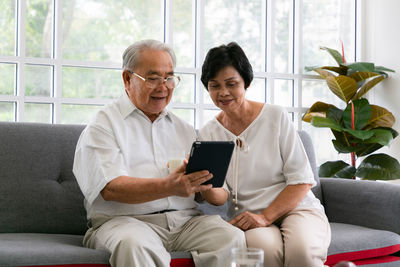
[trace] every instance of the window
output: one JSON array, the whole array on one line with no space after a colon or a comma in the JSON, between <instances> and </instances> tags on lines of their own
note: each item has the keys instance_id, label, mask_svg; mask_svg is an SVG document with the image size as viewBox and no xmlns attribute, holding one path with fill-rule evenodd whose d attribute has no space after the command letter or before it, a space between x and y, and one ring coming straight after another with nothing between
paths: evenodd
<instances>
[{"instance_id":1,"label":"window","mask_svg":"<svg viewBox=\"0 0 400 267\"><path fill-rule=\"evenodd\" d=\"M206 52L212 47L232 41L239 43L248 55L255 72L255 78L247 93L249 99L285 106L299 129L305 129L312 135L317 147L327 148L318 160L322 162L332 157L333 150L330 140L330 132L316 129L301 121L301 116L315 100L325 100L334 103L335 99L321 80L312 73L304 73L304 66L331 64L330 57L323 51L318 50L321 45L338 49L343 40L347 61L356 59L357 0L245 0L122 0L118 1L100 0L13 0L0 2L0 121L22 121L52 123L87 123L95 112L121 94L123 90L121 75L121 55L126 47L137 40L151 38L166 42L173 46L177 56L176 73L182 77L182 84L175 92L169 107L172 111L198 129L218 112L200 82L201 66Z\"/></svg>"}]
</instances>

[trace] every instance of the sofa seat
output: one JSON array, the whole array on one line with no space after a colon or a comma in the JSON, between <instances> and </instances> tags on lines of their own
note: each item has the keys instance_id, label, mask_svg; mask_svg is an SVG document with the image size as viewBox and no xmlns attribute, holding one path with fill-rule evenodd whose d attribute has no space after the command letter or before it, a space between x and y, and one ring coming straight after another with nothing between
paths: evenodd
<instances>
[{"instance_id":1,"label":"sofa seat","mask_svg":"<svg viewBox=\"0 0 400 267\"><path fill-rule=\"evenodd\" d=\"M109 267L109 261L110 253L106 251L90 249L82 246L83 236L79 235L53 234L27 233L0 233L0 266L34 266L83 267L87 266L94 267ZM195 266L189 252L171 252L171 267L190 267Z\"/></svg>"},{"instance_id":2,"label":"sofa seat","mask_svg":"<svg viewBox=\"0 0 400 267\"><path fill-rule=\"evenodd\" d=\"M390 231L372 229L366 227L342 223L332 223L331 221L332 239L328 251L328 256L326 264L331 266L338 262L347 260L355 263L356 265L379 264L379 266L400 266L400 257L389 256L400 250L400 235Z\"/></svg>"},{"instance_id":3,"label":"sofa seat","mask_svg":"<svg viewBox=\"0 0 400 267\"><path fill-rule=\"evenodd\" d=\"M82 242L83 236L77 235L53 234L11 233L12 234L0 234L0 266L67 266L82 267L86 266L95 267L107 267L110 254L107 251L95 250L82 247ZM330 223L332 231L332 241L328 251L328 258L325 264L332 266L336 263L343 260L351 260L359 266L366 265L370 266L376 264L379 266L398 266L400 263L400 257L389 256L400 249L400 236L392 232L388 231L371 229L366 227L340 223ZM171 252L172 259L171 266L178 267L187 267L194 266L190 253L186 252ZM215 210L221 209L216 207Z\"/></svg>"}]
</instances>

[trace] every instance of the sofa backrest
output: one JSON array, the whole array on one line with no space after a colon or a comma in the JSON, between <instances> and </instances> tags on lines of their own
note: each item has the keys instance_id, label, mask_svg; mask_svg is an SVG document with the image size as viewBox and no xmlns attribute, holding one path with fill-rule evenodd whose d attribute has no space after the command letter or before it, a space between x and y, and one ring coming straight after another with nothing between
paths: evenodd
<instances>
[{"instance_id":1,"label":"sofa backrest","mask_svg":"<svg viewBox=\"0 0 400 267\"><path fill-rule=\"evenodd\" d=\"M304 131L298 131L298 133L305 149L312 169L313 170L314 178L317 183L317 185L316 186L312 188L312 190L314 194L321 202L323 205L323 197L318 172L318 168L316 162L316 158L313 144L311 139L308 133Z\"/></svg>"},{"instance_id":2,"label":"sofa backrest","mask_svg":"<svg viewBox=\"0 0 400 267\"><path fill-rule=\"evenodd\" d=\"M85 126L79 125L71 125L27 123L0 123L0 233L13 232L83 234L87 231L86 212L83 206L83 196L72 172L73 157L77 141Z\"/></svg>"}]
</instances>

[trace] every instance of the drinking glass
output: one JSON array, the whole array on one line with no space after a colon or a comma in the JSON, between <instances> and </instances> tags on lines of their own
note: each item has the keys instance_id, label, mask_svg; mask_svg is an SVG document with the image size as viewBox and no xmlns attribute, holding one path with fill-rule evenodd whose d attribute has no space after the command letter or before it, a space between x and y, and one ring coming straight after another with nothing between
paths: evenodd
<instances>
[{"instance_id":1,"label":"drinking glass","mask_svg":"<svg viewBox=\"0 0 400 267\"><path fill-rule=\"evenodd\" d=\"M168 166L168 169L169 173L170 173L183 164L183 160L185 159L185 152L182 150L174 150L170 152L170 153L167 166Z\"/></svg>"},{"instance_id":2,"label":"drinking glass","mask_svg":"<svg viewBox=\"0 0 400 267\"><path fill-rule=\"evenodd\" d=\"M231 252L231 267L263 267L264 255L263 250L258 248L233 248Z\"/></svg>"}]
</instances>

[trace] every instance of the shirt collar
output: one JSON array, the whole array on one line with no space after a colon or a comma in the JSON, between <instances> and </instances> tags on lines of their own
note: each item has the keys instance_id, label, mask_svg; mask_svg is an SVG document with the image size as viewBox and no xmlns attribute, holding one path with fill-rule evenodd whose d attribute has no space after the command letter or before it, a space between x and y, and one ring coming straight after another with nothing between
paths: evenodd
<instances>
[{"instance_id":1,"label":"shirt collar","mask_svg":"<svg viewBox=\"0 0 400 267\"><path fill-rule=\"evenodd\" d=\"M123 118L124 119L126 119L129 115L135 111L142 115L147 117L142 111L135 106L129 98L125 91L117 101L119 102L120 111ZM170 113L170 111L165 108L161 113L157 119L157 120L161 118L165 117L171 120Z\"/></svg>"}]
</instances>

